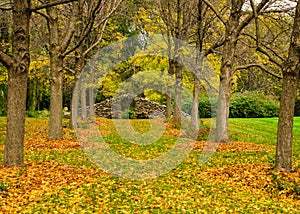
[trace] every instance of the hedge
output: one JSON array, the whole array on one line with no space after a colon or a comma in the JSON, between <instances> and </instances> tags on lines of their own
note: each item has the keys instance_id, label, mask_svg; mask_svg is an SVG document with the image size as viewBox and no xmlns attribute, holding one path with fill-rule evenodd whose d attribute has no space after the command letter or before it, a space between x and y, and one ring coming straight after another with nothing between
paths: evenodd
<instances>
[{"instance_id":1,"label":"hedge","mask_svg":"<svg viewBox=\"0 0 300 214\"><path fill-rule=\"evenodd\" d=\"M230 107L230 118L255 118L276 117L279 115L279 102L272 99L269 96L257 93L253 93L247 92L249 93L239 93L232 96ZM199 118L208 118L212 117L212 110L215 116L217 108L217 99L215 98L210 99L207 97L200 97L199 102ZM192 109L192 102L183 102L183 111L190 114Z\"/></svg>"}]
</instances>

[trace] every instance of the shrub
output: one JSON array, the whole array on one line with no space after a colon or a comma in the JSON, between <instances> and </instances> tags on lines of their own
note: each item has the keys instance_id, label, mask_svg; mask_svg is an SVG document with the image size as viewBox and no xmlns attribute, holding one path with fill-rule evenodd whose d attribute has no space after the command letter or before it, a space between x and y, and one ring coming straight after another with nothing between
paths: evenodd
<instances>
[{"instance_id":1,"label":"shrub","mask_svg":"<svg viewBox=\"0 0 300 214\"><path fill-rule=\"evenodd\" d=\"M208 118L212 117L212 112L214 116L216 112L217 103L217 99L215 98L210 99L207 97L201 97L199 100L199 105L198 109L199 113L199 118ZM213 109L213 113L212 111Z\"/></svg>"},{"instance_id":2,"label":"shrub","mask_svg":"<svg viewBox=\"0 0 300 214\"><path fill-rule=\"evenodd\" d=\"M122 112L122 118L125 119L136 119L137 117L136 116L136 112L133 110L128 109Z\"/></svg>"},{"instance_id":3,"label":"shrub","mask_svg":"<svg viewBox=\"0 0 300 214\"><path fill-rule=\"evenodd\" d=\"M242 93L234 94L231 100L230 109L230 117L235 118L256 118L273 117L277 117L279 114L279 103L268 96L258 93L249 92L247 93ZM217 99L215 98L210 99L207 97L201 97L199 100L199 118L208 118L212 117L212 109L213 111L213 117L216 113L217 107ZM190 110L192 107L192 103L184 103L186 104L182 107L186 110ZM300 100L299 105L300 107ZM300 115L300 109L299 112Z\"/></svg>"},{"instance_id":4,"label":"shrub","mask_svg":"<svg viewBox=\"0 0 300 214\"><path fill-rule=\"evenodd\" d=\"M265 95L257 93L245 93L243 94L235 94L232 98L230 106L230 117L235 118L256 118L273 117L277 117L279 114L279 103L273 100L269 97Z\"/></svg>"},{"instance_id":5,"label":"shrub","mask_svg":"<svg viewBox=\"0 0 300 214\"><path fill-rule=\"evenodd\" d=\"M38 118L49 117L50 114L48 110L46 109L42 110L36 111L26 111L26 113L27 117Z\"/></svg>"}]
</instances>

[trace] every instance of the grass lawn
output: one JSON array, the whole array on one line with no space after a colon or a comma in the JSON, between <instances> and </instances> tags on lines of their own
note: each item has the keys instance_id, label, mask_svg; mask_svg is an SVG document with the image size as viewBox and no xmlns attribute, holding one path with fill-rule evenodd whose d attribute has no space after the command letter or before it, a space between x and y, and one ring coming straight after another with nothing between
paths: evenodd
<instances>
[{"instance_id":1,"label":"grass lawn","mask_svg":"<svg viewBox=\"0 0 300 214\"><path fill-rule=\"evenodd\" d=\"M0 163L0 213L196 213L300 213L300 118L295 118L294 125L294 153L293 157L295 172L289 173L281 173L271 170L274 164L277 126L277 118L255 119L229 119L229 133L233 143L219 146L217 152L203 165L199 165L199 160L204 142L196 142L194 148L183 162L170 172L159 177L152 179L133 181L107 174L92 163L78 144L74 131L68 128L68 121L64 119L64 140L52 140L47 138L47 118L26 118L25 153L26 167L6 169ZM178 131L167 126L163 136L154 144L146 145L133 144L121 138L114 128L111 120L99 119L97 124L103 138L116 152L133 159L150 159L163 154L172 147L178 135ZM0 117L0 159L2 163L5 138L5 124L6 118ZM149 130L149 123L145 120L132 120L131 123L136 131L142 133ZM88 136L96 142L98 137ZM208 123L209 119L203 122Z\"/></svg>"}]
</instances>

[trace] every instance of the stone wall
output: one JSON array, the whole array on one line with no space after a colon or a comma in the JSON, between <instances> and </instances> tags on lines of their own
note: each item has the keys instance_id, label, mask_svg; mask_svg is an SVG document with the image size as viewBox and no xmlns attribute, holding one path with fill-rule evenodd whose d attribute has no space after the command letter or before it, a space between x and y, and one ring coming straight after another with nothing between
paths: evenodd
<instances>
[{"instance_id":1,"label":"stone wall","mask_svg":"<svg viewBox=\"0 0 300 214\"><path fill-rule=\"evenodd\" d=\"M163 118L165 114L165 106L141 97L135 97L132 95L122 95L121 97L115 98L107 99L99 103L95 104L95 112L99 117L112 118L112 117L117 118L119 118L126 117L127 112L134 113L137 118ZM113 103L114 108L112 113L111 107Z\"/></svg>"}]
</instances>

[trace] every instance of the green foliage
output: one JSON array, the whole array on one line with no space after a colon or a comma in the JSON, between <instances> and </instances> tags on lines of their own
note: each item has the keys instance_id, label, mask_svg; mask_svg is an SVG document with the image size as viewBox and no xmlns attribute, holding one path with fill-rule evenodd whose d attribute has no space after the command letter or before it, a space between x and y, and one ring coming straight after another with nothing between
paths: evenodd
<instances>
[{"instance_id":1,"label":"green foliage","mask_svg":"<svg viewBox=\"0 0 300 214\"><path fill-rule=\"evenodd\" d=\"M248 92L250 93L246 93L240 94L241 93L234 94L231 100L230 109L230 118L260 118L273 117L277 117L279 113L279 104L277 101L273 100L268 96L262 94L256 93L252 93ZM217 106L217 99L215 98L210 99L207 97L200 97L199 102L199 118L209 118L216 114ZM184 111L190 114L192 109L192 105L191 101L186 101L188 102L183 102L183 111ZM213 115L212 114L213 111Z\"/></svg>"},{"instance_id":2,"label":"green foliage","mask_svg":"<svg viewBox=\"0 0 300 214\"><path fill-rule=\"evenodd\" d=\"M279 115L279 103L273 100L269 97L265 95L257 93L246 93L244 94L235 94L232 99L231 101L230 110L230 117L235 118L258 118L271 117L275 117Z\"/></svg>"},{"instance_id":3,"label":"green foliage","mask_svg":"<svg viewBox=\"0 0 300 214\"><path fill-rule=\"evenodd\" d=\"M211 118L212 116L212 111L215 115L216 109L217 100L214 98L211 99L207 97L200 97L199 99L199 103L198 110L199 118ZM192 108L192 101L190 100L184 100L182 104L182 110L185 112L189 114L191 114Z\"/></svg>"},{"instance_id":4,"label":"green foliage","mask_svg":"<svg viewBox=\"0 0 300 214\"><path fill-rule=\"evenodd\" d=\"M27 112L26 110L26 113L27 117L38 118L49 117L50 114L48 110L46 109L43 110L33 111L28 110Z\"/></svg>"},{"instance_id":5,"label":"green foliage","mask_svg":"<svg viewBox=\"0 0 300 214\"><path fill-rule=\"evenodd\" d=\"M128 109L130 110L123 111L122 114L122 118L125 119L136 119L136 112L132 110Z\"/></svg>"}]
</instances>

